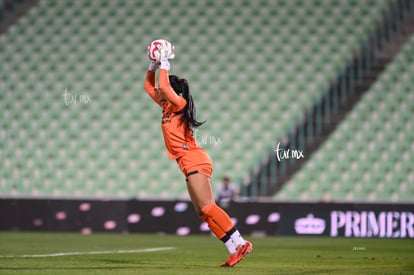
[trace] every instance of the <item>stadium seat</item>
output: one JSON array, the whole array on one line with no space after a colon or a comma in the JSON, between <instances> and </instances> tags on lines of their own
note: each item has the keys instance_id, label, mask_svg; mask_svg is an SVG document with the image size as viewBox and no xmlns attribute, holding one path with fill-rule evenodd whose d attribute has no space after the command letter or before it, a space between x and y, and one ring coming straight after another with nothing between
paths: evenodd
<instances>
[{"instance_id":1,"label":"stadium seat","mask_svg":"<svg viewBox=\"0 0 414 275\"><path fill-rule=\"evenodd\" d=\"M369 90L337 129L300 171L280 192L274 196L276 200L285 200L301 198L304 192L308 195L306 200L313 200L317 201L326 199L322 194L311 190L307 190L290 193L284 190L292 190L295 186L315 183L330 193L329 200L340 201L385 201L389 202L402 201L411 202L414 196L413 175L410 152L412 151L414 143L412 113L414 109L413 92L414 76L409 73L414 66L412 55L414 48L414 35L409 40L396 57L387 67L376 83ZM340 170L333 170L330 166L333 162ZM330 179L326 180L326 173L332 175ZM337 183L334 188L330 187L333 182ZM303 177L310 174L314 176Z\"/></svg>"}]
</instances>

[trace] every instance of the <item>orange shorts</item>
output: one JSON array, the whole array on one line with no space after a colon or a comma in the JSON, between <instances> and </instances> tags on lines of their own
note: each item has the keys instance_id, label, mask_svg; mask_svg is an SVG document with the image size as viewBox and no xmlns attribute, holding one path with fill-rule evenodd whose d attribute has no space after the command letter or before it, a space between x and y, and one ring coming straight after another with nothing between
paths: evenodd
<instances>
[{"instance_id":1,"label":"orange shorts","mask_svg":"<svg viewBox=\"0 0 414 275\"><path fill-rule=\"evenodd\" d=\"M209 156L202 148L198 150L194 150L190 151L181 157L176 160L181 170L186 178L191 175L198 173L211 177L213 169L212 166L212 162Z\"/></svg>"}]
</instances>

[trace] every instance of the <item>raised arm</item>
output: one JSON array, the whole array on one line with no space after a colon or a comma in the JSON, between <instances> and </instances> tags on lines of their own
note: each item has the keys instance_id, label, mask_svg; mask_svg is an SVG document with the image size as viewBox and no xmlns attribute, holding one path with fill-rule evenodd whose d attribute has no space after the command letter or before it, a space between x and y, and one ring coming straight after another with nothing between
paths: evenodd
<instances>
[{"instance_id":1,"label":"raised arm","mask_svg":"<svg viewBox=\"0 0 414 275\"><path fill-rule=\"evenodd\" d=\"M171 104L173 105L175 110L179 111L184 108L187 102L184 98L178 95L177 94L173 89L170 84L169 80L169 76L168 69L166 69L161 63L161 68L159 78L159 82L160 92L165 99Z\"/></svg>"},{"instance_id":2,"label":"raised arm","mask_svg":"<svg viewBox=\"0 0 414 275\"><path fill-rule=\"evenodd\" d=\"M155 102L159 105L161 106L161 104L157 93L157 89L155 85L155 76L156 72L151 70L148 70L146 73L146 77L144 83L144 89L147 93L153 100Z\"/></svg>"}]
</instances>

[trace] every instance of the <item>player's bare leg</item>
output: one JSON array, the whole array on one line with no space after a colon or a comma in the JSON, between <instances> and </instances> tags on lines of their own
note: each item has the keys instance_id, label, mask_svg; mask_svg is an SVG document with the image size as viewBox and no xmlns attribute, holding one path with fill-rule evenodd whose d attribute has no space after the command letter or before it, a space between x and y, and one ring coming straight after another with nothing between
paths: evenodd
<instances>
[{"instance_id":1,"label":"player's bare leg","mask_svg":"<svg viewBox=\"0 0 414 275\"><path fill-rule=\"evenodd\" d=\"M198 215L202 215L201 209L206 206L214 202L214 198L209 177L199 173L197 173L188 177L187 186L188 191L193 205Z\"/></svg>"}]
</instances>

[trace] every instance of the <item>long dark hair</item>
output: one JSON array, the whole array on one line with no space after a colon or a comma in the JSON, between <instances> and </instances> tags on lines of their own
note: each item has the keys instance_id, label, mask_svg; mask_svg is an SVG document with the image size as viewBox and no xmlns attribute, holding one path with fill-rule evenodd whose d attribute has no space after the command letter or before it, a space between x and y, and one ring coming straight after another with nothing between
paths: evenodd
<instances>
[{"instance_id":1,"label":"long dark hair","mask_svg":"<svg viewBox=\"0 0 414 275\"><path fill-rule=\"evenodd\" d=\"M169 75L170 84L173 89L177 94L182 96L187 102L186 106L175 114L182 114L181 119L180 117L180 122L186 124L186 131L190 131L192 127L198 127L205 123L205 121L201 121L196 120L196 107L193 100L192 96L190 92L188 83L186 79L182 79L175 75Z\"/></svg>"}]
</instances>

